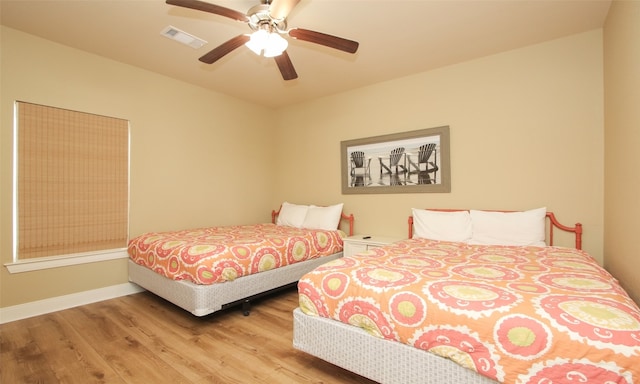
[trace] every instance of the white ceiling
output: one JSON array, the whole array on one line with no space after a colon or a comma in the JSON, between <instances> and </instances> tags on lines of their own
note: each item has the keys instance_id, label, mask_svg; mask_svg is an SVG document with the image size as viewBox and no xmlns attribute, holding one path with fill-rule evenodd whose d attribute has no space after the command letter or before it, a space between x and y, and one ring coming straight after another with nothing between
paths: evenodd
<instances>
[{"instance_id":1,"label":"white ceiling","mask_svg":"<svg viewBox=\"0 0 640 384\"><path fill-rule=\"evenodd\" d=\"M302 0L288 16L288 26L308 29L359 41L359 51L354 55L306 42L289 39L288 53L299 76L297 80L283 81L273 59L259 57L244 47L240 47L212 65L202 64L197 58L236 35L252 32L246 24L216 15L169 5L162 0L84 0L62 1L0 0L1 21L3 25L86 51L178 79L245 100L276 108L516 48L602 27L612 0L442 0ZM160 32L169 24L209 42L197 50L161 36ZM260 0L206 0L244 13Z\"/></svg>"}]
</instances>

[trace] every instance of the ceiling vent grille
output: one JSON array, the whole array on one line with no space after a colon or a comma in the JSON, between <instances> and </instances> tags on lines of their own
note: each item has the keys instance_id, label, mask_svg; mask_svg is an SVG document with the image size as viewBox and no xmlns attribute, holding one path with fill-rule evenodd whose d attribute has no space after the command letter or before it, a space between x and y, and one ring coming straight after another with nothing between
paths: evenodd
<instances>
[{"instance_id":1,"label":"ceiling vent grille","mask_svg":"<svg viewBox=\"0 0 640 384\"><path fill-rule=\"evenodd\" d=\"M197 49L201 47L208 42L176 28L172 26L168 26L161 31L161 35L186 45L190 46L195 49Z\"/></svg>"}]
</instances>

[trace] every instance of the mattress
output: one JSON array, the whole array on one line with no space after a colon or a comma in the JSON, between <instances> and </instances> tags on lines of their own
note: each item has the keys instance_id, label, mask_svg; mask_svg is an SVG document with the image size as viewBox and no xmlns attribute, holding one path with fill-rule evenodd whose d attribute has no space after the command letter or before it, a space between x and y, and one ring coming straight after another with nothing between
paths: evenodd
<instances>
[{"instance_id":1,"label":"mattress","mask_svg":"<svg viewBox=\"0 0 640 384\"><path fill-rule=\"evenodd\" d=\"M640 310L619 285L617 281L583 251L559 247L484 246L422 239L410 239L351 257L332 261L303 276L298 284L302 316L325 317L333 323L340 322L351 328L357 327L372 340L387 341L441 357L497 382L537 382L542 379L564 380L570 377L578 377L590 382L632 383L640 380Z\"/></svg>"},{"instance_id":2,"label":"mattress","mask_svg":"<svg viewBox=\"0 0 640 384\"><path fill-rule=\"evenodd\" d=\"M345 234L339 230L325 230L297 228L264 223L252 225L223 226L166 232L149 232L131 239L128 246L128 252L131 260L137 264L147 268L162 276L175 280L186 280L199 284L211 284L232 281L241 277L278 268L312 259L342 252L342 238Z\"/></svg>"}]
</instances>

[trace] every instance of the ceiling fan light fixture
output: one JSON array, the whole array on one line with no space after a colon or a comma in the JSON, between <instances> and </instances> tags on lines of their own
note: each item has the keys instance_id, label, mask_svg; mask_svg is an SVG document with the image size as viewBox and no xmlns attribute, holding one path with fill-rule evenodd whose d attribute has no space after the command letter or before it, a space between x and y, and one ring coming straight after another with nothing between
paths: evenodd
<instances>
[{"instance_id":1,"label":"ceiling fan light fixture","mask_svg":"<svg viewBox=\"0 0 640 384\"><path fill-rule=\"evenodd\" d=\"M288 46L288 41L281 36L277 33L270 33L268 38L267 43L264 48L264 57L273 57L281 55L285 51Z\"/></svg>"},{"instance_id":2,"label":"ceiling fan light fixture","mask_svg":"<svg viewBox=\"0 0 640 384\"><path fill-rule=\"evenodd\" d=\"M258 55L262 54L266 57L272 57L279 56L288 46L287 40L280 36L278 33L270 32L264 29L260 29L251 34L250 40L244 44L253 52Z\"/></svg>"},{"instance_id":3,"label":"ceiling fan light fixture","mask_svg":"<svg viewBox=\"0 0 640 384\"><path fill-rule=\"evenodd\" d=\"M262 51L266 45L269 37L269 33L265 30L261 29L256 31L250 35L250 40L244 44L257 55L261 55Z\"/></svg>"}]
</instances>

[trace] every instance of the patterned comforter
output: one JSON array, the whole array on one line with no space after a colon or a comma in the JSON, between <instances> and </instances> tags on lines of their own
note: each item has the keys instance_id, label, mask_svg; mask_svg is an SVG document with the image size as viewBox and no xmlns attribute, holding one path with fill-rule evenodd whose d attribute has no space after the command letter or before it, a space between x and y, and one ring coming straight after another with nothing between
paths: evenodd
<instances>
[{"instance_id":1,"label":"patterned comforter","mask_svg":"<svg viewBox=\"0 0 640 384\"><path fill-rule=\"evenodd\" d=\"M153 232L144 234L130 240L128 246L129 257L136 263L149 268L161 275L176 280L189 280L198 284L210 284L233 280L239 277L264 271L311 259L342 252L344 232L337 230L333 231L304 229L266 224L213 227L169 232Z\"/></svg>"},{"instance_id":2,"label":"patterned comforter","mask_svg":"<svg viewBox=\"0 0 640 384\"><path fill-rule=\"evenodd\" d=\"M583 251L559 247L480 246L420 239L411 239L346 258L336 259L303 276L298 285L301 310L308 315L323 316L360 327L375 336L404 343L450 359L501 383L640 383L640 310L612 276Z\"/></svg>"}]
</instances>

